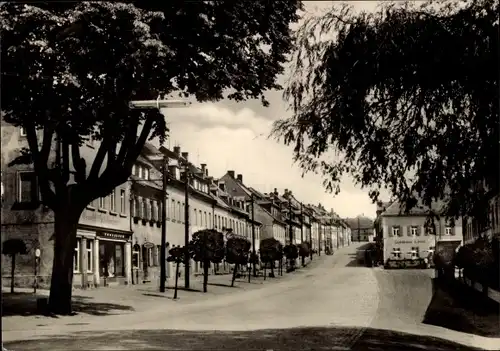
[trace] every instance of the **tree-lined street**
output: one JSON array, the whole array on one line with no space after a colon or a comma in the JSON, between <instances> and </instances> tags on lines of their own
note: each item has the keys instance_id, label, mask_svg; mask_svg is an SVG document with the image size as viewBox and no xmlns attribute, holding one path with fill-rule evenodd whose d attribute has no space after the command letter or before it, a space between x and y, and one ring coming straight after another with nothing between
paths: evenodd
<instances>
[{"instance_id":1,"label":"tree-lined street","mask_svg":"<svg viewBox=\"0 0 500 351\"><path fill-rule=\"evenodd\" d=\"M245 289L243 280L236 285L243 287L230 293L187 303L159 299L151 300L155 305L155 309L144 309L140 312L69 321L65 325L51 324L30 331L24 328L26 324L15 326L6 318L3 323L6 329L3 336L6 349L19 350L50 349L135 349L139 348L186 349L219 349L223 347L234 349L313 349L324 347L333 349L412 350L421 348L446 350L469 349L465 346L480 347L493 350L498 348L500 342L422 324L423 316L432 296L431 275L429 270L401 271L386 271L361 267L355 262L355 250L361 244L355 244L350 247L338 250L333 256L322 256L310 267L299 270L286 279L256 288Z\"/></svg>"}]
</instances>

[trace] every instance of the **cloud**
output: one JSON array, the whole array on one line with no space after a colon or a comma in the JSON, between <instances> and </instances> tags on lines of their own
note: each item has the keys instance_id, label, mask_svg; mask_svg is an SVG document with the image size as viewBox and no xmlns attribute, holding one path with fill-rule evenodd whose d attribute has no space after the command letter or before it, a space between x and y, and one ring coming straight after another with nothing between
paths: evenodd
<instances>
[{"instance_id":1,"label":"cloud","mask_svg":"<svg viewBox=\"0 0 500 351\"><path fill-rule=\"evenodd\" d=\"M219 104L194 104L191 108L181 109L169 109L166 113L171 131L170 146L180 145L183 152L189 152L189 159L196 164L206 163L210 174L216 178L223 176L228 169L243 175L244 183L257 189L262 192L269 192L276 188L281 192L285 189L290 189L301 202L316 204L321 203L327 208L332 208L343 217L352 217L362 213L370 217L375 217L375 208L367 194L356 187L347 178L342 185L342 192L336 196L326 193L322 185L322 177L312 174L307 174L302 178L302 172L292 161L293 152L291 148L267 138L272 123L269 119L248 108L246 103L240 103L240 109L227 108Z\"/></svg>"}]
</instances>

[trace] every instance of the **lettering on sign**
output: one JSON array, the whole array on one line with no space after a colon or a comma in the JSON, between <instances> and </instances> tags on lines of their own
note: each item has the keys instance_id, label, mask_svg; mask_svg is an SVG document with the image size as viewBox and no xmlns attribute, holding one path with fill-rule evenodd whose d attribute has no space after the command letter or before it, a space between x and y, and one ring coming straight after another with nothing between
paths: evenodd
<instances>
[{"instance_id":1,"label":"lettering on sign","mask_svg":"<svg viewBox=\"0 0 500 351\"><path fill-rule=\"evenodd\" d=\"M422 244L427 243L427 240L397 240L396 239L395 244Z\"/></svg>"},{"instance_id":2,"label":"lettering on sign","mask_svg":"<svg viewBox=\"0 0 500 351\"><path fill-rule=\"evenodd\" d=\"M101 232L97 234L97 236L104 239L108 238L109 239L126 240L128 236L129 235L123 234L102 232Z\"/></svg>"}]
</instances>

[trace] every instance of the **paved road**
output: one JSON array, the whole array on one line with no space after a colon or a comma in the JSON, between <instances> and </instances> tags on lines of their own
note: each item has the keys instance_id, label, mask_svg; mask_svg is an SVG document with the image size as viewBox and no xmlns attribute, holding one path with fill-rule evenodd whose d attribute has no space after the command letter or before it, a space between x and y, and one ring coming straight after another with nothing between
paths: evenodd
<instances>
[{"instance_id":1,"label":"paved road","mask_svg":"<svg viewBox=\"0 0 500 351\"><path fill-rule=\"evenodd\" d=\"M359 243L340 250L332 256L325 257L312 268L302 269L291 278L271 284L261 289L237 292L187 305L169 305L167 310L159 301L157 308L133 314L95 318L79 325L70 325L39 328L28 336L27 331L17 331L5 332L3 336L6 348L11 350L68 349L122 350L143 349L174 349L195 350L206 349L275 350L331 349L376 350L474 350L470 346L482 346L488 349L500 349L497 345L488 344L486 339L421 324L432 293L428 271L388 271L358 267L354 264L355 250Z\"/></svg>"}]
</instances>

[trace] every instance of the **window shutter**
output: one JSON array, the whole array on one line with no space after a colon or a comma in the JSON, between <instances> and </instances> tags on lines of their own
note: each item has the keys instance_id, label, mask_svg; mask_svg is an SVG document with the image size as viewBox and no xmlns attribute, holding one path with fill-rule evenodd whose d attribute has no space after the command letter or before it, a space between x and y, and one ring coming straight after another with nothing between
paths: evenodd
<instances>
[{"instance_id":1,"label":"window shutter","mask_svg":"<svg viewBox=\"0 0 500 351\"><path fill-rule=\"evenodd\" d=\"M451 235L454 235L452 236L456 235L455 228L457 227L453 226L451 228Z\"/></svg>"},{"instance_id":2,"label":"window shutter","mask_svg":"<svg viewBox=\"0 0 500 351\"><path fill-rule=\"evenodd\" d=\"M143 216L142 199L139 195L136 200L136 216L140 218L144 217Z\"/></svg>"},{"instance_id":3,"label":"window shutter","mask_svg":"<svg viewBox=\"0 0 500 351\"><path fill-rule=\"evenodd\" d=\"M132 199L131 202L131 216L134 217L136 216L136 199Z\"/></svg>"},{"instance_id":4,"label":"window shutter","mask_svg":"<svg viewBox=\"0 0 500 351\"><path fill-rule=\"evenodd\" d=\"M407 236L412 236L411 230L411 226L407 226L406 229L407 227Z\"/></svg>"},{"instance_id":5,"label":"window shutter","mask_svg":"<svg viewBox=\"0 0 500 351\"><path fill-rule=\"evenodd\" d=\"M157 212L158 216L157 219L158 221L162 221L163 220L162 215L162 208L163 204L160 200L160 202L157 202Z\"/></svg>"},{"instance_id":6,"label":"window shutter","mask_svg":"<svg viewBox=\"0 0 500 351\"><path fill-rule=\"evenodd\" d=\"M421 232L420 234L420 227L417 226L416 229L416 235L419 236L420 236Z\"/></svg>"},{"instance_id":7,"label":"window shutter","mask_svg":"<svg viewBox=\"0 0 500 351\"><path fill-rule=\"evenodd\" d=\"M389 237L393 237L393 227L390 227L388 231L389 231L388 235Z\"/></svg>"}]
</instances>

